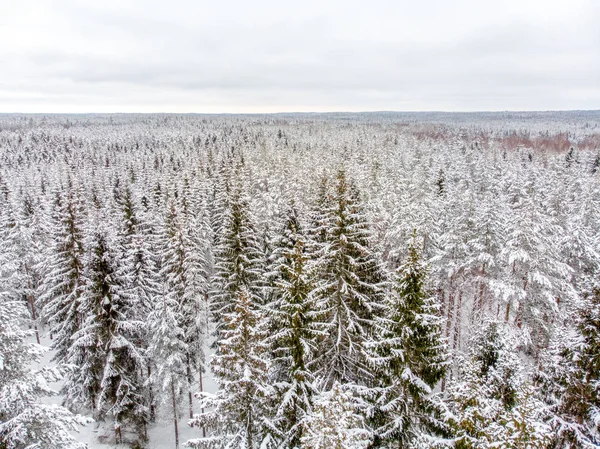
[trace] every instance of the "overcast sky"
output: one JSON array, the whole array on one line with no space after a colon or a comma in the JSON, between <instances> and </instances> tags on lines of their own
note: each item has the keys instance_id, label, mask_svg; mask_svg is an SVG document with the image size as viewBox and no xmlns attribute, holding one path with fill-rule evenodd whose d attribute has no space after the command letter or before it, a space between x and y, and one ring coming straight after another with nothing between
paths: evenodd
<instances>
[{"instance_id":1,"label":"overcast sky","mask_svg":"<svg viewBox=\"0 0 600 449\"><path fill-rule=\"evenodd\" d=\"M289 1L163 0L159 1L97 0L0 0L0 112L266 112L289 111L437 110L457 111L505 110L600 109L600 0L567 0L439 0Z\"/></svg>"}]
</instances>

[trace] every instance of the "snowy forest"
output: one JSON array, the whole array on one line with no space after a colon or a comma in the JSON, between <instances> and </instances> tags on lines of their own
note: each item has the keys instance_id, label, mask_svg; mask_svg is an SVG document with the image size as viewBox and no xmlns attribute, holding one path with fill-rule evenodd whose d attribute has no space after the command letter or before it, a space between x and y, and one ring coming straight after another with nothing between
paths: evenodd
<instances>
[{"instance_id":1,"label":"snowy forest","mask_svg":"<svg viewBox=\"0 0 600 449\"><path fill-rule=\"evenodd\" d=\"M600 447L600 112L540 113L407 113L228 115L0 115L0 449L161 448L295 449L440 448L590 449Z\"/></svg>"}]
</instances>

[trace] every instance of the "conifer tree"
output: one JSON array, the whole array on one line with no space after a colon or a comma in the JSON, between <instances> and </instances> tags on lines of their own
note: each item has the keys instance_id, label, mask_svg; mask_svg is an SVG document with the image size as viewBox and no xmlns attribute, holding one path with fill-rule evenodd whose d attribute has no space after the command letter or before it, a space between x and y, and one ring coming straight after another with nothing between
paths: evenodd
<instances>
[{"instance_id":1,"label":"conifer tree","mask_svg":"<svg viewBox=\"0 0 600 449\"><path fill-rule=\"evenodd\" d=\"M375 445L383 447L404 447L414 442L420 434L431 432L439 434L447 433L447 427L442 418L440 402L432 393L434 387L445 375L447 364L446 348L442 338L441 319L434 297L428 292L426 285L427 268L421 261L415 232L413 238L409 246L407 262L396 270L393 290L387 297L384 315L379 321L380 337L373 343L374 355L372 361L378 374L372 406L369 412L375 429Z\"/></svg>"},{"instance_id":2,"label":"conifer tree","mask_svg":"<svg viewBox=\"0 0 600 449\"><path fill-rule=\"evenodd\" d=\"M187 350L186 357L186 366L188 385L189 417L193 416L192 393L192 387L194 376L197 372L201 372L203 361L203 341L207 332L205 319L207 312L205 298L208 289L206 275L206 261L203 255L206 248L200 242L185 218L184 214L178 210L175 204L171 203L162 238L163 244L163 255L161 265L161 276L166 280L166 287L170 293L174 294L179 307L177 316L179 320L178 326L183 330Z\"/></svg>"},{"instance_id":3,"label":"conifer tree","mask_svg":"<svg viewBox=\"0 0 600 449\"><path fill-rule=\"evenodd\" d=\"M43 449L85 449L86 445L76 441L71 432L77 431L78 427L90 421L80 416L71 414L67 409L54 405L47 405L42 402L45 397L58 395L47 384L62 379L61 369L45 367L40 370L32 370L31 365L40 361L45 349L39 345L27 342L33 335L32 331L23 330L23 325L27 324L27 312L22 301L6 292L0 292L0 377L0 447L10 449L38 448Z\"/></svg>"},{"instance_id":4,"label":"conifer tree","mask_svg":"<svg viewBox=\"0 0 600 449\"><path fill-rule=\"evenodd\" d=\"M148 319L151 338L149 349L149 355L155 365L155 370L152 374L151 381L159 387L160 391L167 394L168 400L165 400L170 408L173 419L175 439L175 447L179 449L179 399L182 393L189 388L187 366L189 349L185 341L185 330L179 326L183 320L180 316L180 305L175 292L168 290L167 286L163 284L163 290L154 305L154 309Z\"/></svg>"},{"instance_id":5,"label":"conifer tree","mask_svg":"<svg viewBox=\"0 0 600 449\"><path fill-rule=\"evenodd\" d=\"M214 320L217 324L217 334L223 326L223 317L232 312L234 305L237 301L238 292L243 289L250 295L250 300L255 303L262 303L261 290L263 282L261 278L263 256L261 252L256 230L250 217L248 204L240 185L232 195L215 252L216 271L214 281L212 307Z\"/></svg>"},{"instance_id":6,"label":"conifer tree","mask_svg":"<svg viewBox=\"0 0 600 449\"><path fill-rule=\"evenodd\" d=\"M156 245L158 245L155 227L150 218L144 219L133 199L133 195L130 189L126 188L122 196L121 204L122 212L122 221L118 230L118 237L120 248L121 269L119 274L125 279L128 295L135 300L135 318L139 320L145 319L153 309L154 302L160 291L160 286L157 262L158 257ZM146 337L143 344L147 344Z\"/></svg>"},{"instance_id":7,"label":"conifer tree","mask_svg":"<svg viewBox=\"0 0 600 449\"><path fill-rule=\"evenodd\" d=\"M240 289L233 307L233 311L225 315L221 338L218 342L218 351L211 360L211 366L219 387L217 394L200 393L201 405L205 412L195 415L189 424L195 427L207 428L209 433L208 437L189 440L185 445L189 447L242 448L251 449L268 447L274 443L272 435L273 427L268 411L267 403L272 394L268 376L270 367L268 356L267 329L267 322L252 302L249 293L244 289Z\"/></svg>"},{"instance_id":8,"label":"conifer tree","mask_svg":"<svg viewBox=\"0 0 600 449\"><path fill-rule=\"evenodd\" d=\"M15 208L9 207L7 216L8 220L4 225L6 243L11 245L16 256L15 262L19 265L13 276L14 287L20 296L26 303L32 318L30 325L34 327L37 344L41 342L38 328L40 324L38 309L39 305L38 294L44 272L44 250L47 244L45 224L43 219L44 213L42 204L35 204L30 192L21 197L19 203Z\"/></svg>"},{"instance_id":9,"label":"conifer tree","mask_svg":"<svg viewBox=\"0 0 600 449\"><path fill-rule=\"evenodd\" d=\"M123 426L133 423L139 436L143 439L147 417L147 411L141 374L144 363L143 355L137 345L143 332L143 323L133 319L133 298L127 294L126 282L119 274L119 266L113 250L115 242L110 241L106 231L98 227L92 235L91 254L86 269L86 286L82 295L82 312L85 318L81 328L73 337L73 344L69 350L67 361L80 367L66 385L66 400L73 405L85 405L95 411L96 416L100 419L110 416L113 421L116 442L121 442L123 438Z\"/></svg>"},{"instance_id":10,"label":"conifer tree","mask_svg":"<svg viewBox=\"0 0 600 449\"><path fill-rule=\"evenodd\" d=\"M71 346L73 335L79 331L82 325L81 302L81 297L84 286L83 208L76 191L72 186L64 197L56 194L54 205L52 244L47 259L46 271L44 282L40 288L43 292L39 298L43 306L43 314L50 327L53 338L52 347L55 351L54 360L62 364L66 359L68 350Z\"/></svg>"},{"instance_id":11,"label":"conifer tree","mask_svg":"<svg viewBox=\"0 0 600 449\"><path fill-rule=\"evenodd\" d=\"M595 288L580 306L576 320L576 329L571 333L564 331L554 352L555 357L545 357L542 378L547 400L553 408L556 414L553 424L555 431L554 445L558 447L573 448L577 447L594 448L600 446L600 289Z\"/></svg>"},{"instance_id":12,"label":"conifer tree","mask_svg":"<svg viewBox=\"0 0 600 449\"><path fill-rule=\"evenodd\" d=\"M305 417L302 423L304 431L301 440L301 447L307 449L367 449L372 443L372 436L365 423L364 418L360 412L356 398L352 393L337 382L335 382L330 390L319 395L315 400L313 411Z\"/></svg>"},{"instance_id":13,"label":"conifer tree","mask_svg":"<svg viewBox=\"0 0 600 449\"><path fill-rule=\"evenodd\" d=\"M372 377L367 361L368 352L367 344L372 336L376 318L381 311L383 300L383 289L385 277L376 253L372 247L372 238L368 224L362 211L357 190L348 183L344 171L340 170L337 176L336 190L329 208L325 210L325 216L319 221L330 224L323 229L325 241L321 243L317 240L314 244L317 250L317 275L320 281L313 290L316 297L316 309L323 314L324 326L322 330L325 336L318 342L319 350L315 364L316 371L323 379L327 388L335 381L364 383Z\"/></svg>"},{"instance_id":14,"label":"conifer tree","mask_svg":"<svg viewBox=\"0 0 600 449\"><path fill-rule=\"evenodd\" d=\"M273 268L274 300L269 306L269 312L272 336L270 340L274 356L272 377L276 394L275 404L276 412L275 420L287 446L291 448L299 447L302 434L302 421L311 409L312 398L316 393L315 380L309 366L316 351L316 344L319 333L316 322L318 318L317 313L314 309L314 300L311 293L313 289L313 279L306 250L306 238L301 228L295 207L289 207L283 228L275 240Z\"/></svg>"},{"instance_id":15,"label":"conifer tree","mask_svg":"<svg viewBox=\"0 0 600 449\"><path fill-rule=\"evenodd\" d=\"M574 297L573 287L568 283L572 270L566 263L561 260L557 246L553 244L553 237L563 232L553 214L541 212L539 204L536 200L541 194L533 183L528 181L520 190L518 200L513 206L513 216L508 220L506 233L507 237L500 255L504 262L505 278L501 294L506 301L504 316L506 321L513 321L529 333L533 344L531 351L537 356L541 348L547 347L551 334L549 330L559 311L559 300L568 301Z\"/></svg>"}]
</instances>

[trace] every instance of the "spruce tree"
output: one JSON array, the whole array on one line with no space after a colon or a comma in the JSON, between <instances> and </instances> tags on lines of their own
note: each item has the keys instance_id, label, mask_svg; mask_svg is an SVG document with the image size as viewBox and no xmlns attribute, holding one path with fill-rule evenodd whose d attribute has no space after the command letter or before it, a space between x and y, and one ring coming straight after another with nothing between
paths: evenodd
<instances>
[{"instance_id":1,"label":"spruce tree","mask_svg":"<svg viewBox=\"0 0 600 449\"><path fill-rule=\"evenodd\" d=\"M268 376L270 367L267 338L268 334L267 323L252 301L250 295L244 288L238 291L232 312L223 317L224 324L218 346L218 351L211 360L211 367L220 389L214 394L200 393L201 405L205 412L195 415L189 424L195 427L207 428L209 433L208 437L189 440L185 445L189 447L242 448L251 449L268 447L274 443L272 436L273 428L269 414L268 401L272 394Z\"/></svg>"},{"instance_id":2,"label":"spruce tree","mask_svg":"<svg viewBox=\"0 0 600 449\"><path fill-rule=\"evenodd\" d=\"M272 333L270 341L274 356L272 378L276 393L275 406L276 411L275 422L282 435L286 445L291 448L300 447L300 440L302 436L302 421L311 410L312 398L316 393L315 380L309 366L316 351L316 344L319 333L316 323L318 319L312 295L314 281L306 251L306 238L301 228L295 207L289 207L283 228L275 240L274 260L272 265L274 301L268 306Z\"/></svg>"},{"instance_id":3,"label":"spruce tree","mask_svg":"<svg viewBox=\"0 0 600 449\"><path fill-rule=\"evenodd\" d=\"M319 222L326 223L324 228L312 233L318 237L313 243L316 250L317 264L316 271L319 281L314 290L316 298L316 309L323 314L323 329L324 337L319 340L315 364L316 373L322 377L327 389L334 381L367 383L373 376L367 364L368 352L367 345L373 334L376 318L380 313L383 305L385 276L377 255L372 246L372 237L368 223L362 211L358 191L348 182L344 171L340 170L337 176L336 188L329 208L325 209L325 215ZM319 236L325 231L324 242L319 242Z\"/></svg>"},{"instance_id":4,"label":"spruce tree","mask_svg":"<svg viewBox=\"0 0 600 449\"><path fill-rule=\"evenodd\" d=\"M232 312L237 300L238 292L243 289L250 295L250 300L255 303L263 303L261 288L263 284L262 276L262 268L263 256L261 252L256 230L250 217L248 202L243 193L241 186L237 187L230 200L215 252L215 276L213 282L212 304L213 318L217 325L217 333L219 333L223 325L223 317Z\"/></svg>"},{"instance_id":5,"label":"spruce tree","mask_svg":"<svg viewBox=\"0 0 600 449\"><path fill-rule=\"evenodd\" d=\"M373 393L373 402L369 412L371 416L375 434L375 446L380 447L404 447L414 442L422 433L447 434L448 430L442 418L443 411L439 399L433 395L433 389L445 374L447 366L446 347L442 337L442 323L439 313L439 308L426 286L427 268L421 260L415 232L408 250L408 260L396 270L393 288L386 300L384 316L379 319L380 336L373 345L374 353L372 360L378 376Z\"/></svg>"},{"instance_id":6,"label":"spruce tree","mask_svg":"<svg viewBox=\"0 0 600 449\"><path fill-rule=\"evenodd\" d=\"M556 414L554 421L555 436L554 443L556 447L576 448L575 447L593 448L600 446L600 289L596 287L580 305L576 319L576 327L572 333L564 332L554 352L555 357L546 357L544 361L544 372L542 378L547 400Z\"/></svg>"},{"instance_id":7,"label":"spruce tree","mask_svg":"<svg viewBox=\"0 0 600 449\"><path fill-rule=\"evenodd\" d=\"M8 449L24 449L28 448L51 449L85 449L86 445L76 441L71 432L77 431L79 425L90 422L80 416L71 414L68 410L62 407L43 403L44 398L57 395L47 384L62 379L62 369L45 367L39 370L32 369L31 365L39 362L45 350L42 346L27 342L34 336L32 331L23 330L23 326L28 323L27 312L22 301L6 292L0 292L0 377L0 447Z\"/></svg>"},{"instance_id":8,"label":"spruce tree","mask_svg":"<svg viewBox=\"0 0 600 449\"><path fill-rule=\"evenodd\" d=\"M153 311L148 318L151 340L150 338L149 355L155 365L155 369L151 377L151 382L156 385L161 392L166 394L168 399L162 399L169 407L173 420L175 439L175 447L179 449L179 406L181 394L189 389L187 367L189 348L185 341L185 330L179 326L183 320L180 316L180 306L176 293L168 290L167 286L163 284L163 290L154 305Z\"/></svg>"},{"instance_id":9,"label":"spruce tree","mask_svg":"<svg viewBox=\"0 0 600 449\"><path fill-rule=\"evenodd\" d=\"M46 273L44 281L40 289L44 291L39 298L43 306L42 313L49 324L51 333L53 337L52 347L55 351L54 360L60 363L64 362L72 342L73 335L79 331L82 325L81 300L84 284L83 208L75 188L70 188L63 198L57 193L55 197L53 219L52 244L47 259Z\"/></svg>"},{"instance_id":10,"label":"spruce tree","mask_svg":"<svg viewBox=\"0 0 600 449\"><path fill-rule=\"evenodd\" d=\"M160 274L165 280L169 293L174 294L179 307L177 316L179 320L178 325L184 332L184 340L187 348L186 359L186 368L188 383L189 417L193 416L192 401L192 387L194 375L202 371L203 359L203 345L204 337L207 333L206 324L206 305L205 296L208 290L206 275L206 261L203 256L207 243L201 243L182 211L172 202L165 223L164 233L161 237L163 249Z\"/></svg>"},{"instance_id":11,"label":"spruce tree","mask_svg":"<svg viewBox=\"0 0 600 449\"><path fill-rule=\"evenodd\" d=\"M123 427L129 424L133 425L139 437L143 438L147 419L147 408L144 395L142 372L144 360L138 344L143 333L143 323L133 319L133 298L127 293L126 282L119 274L118 262L113 250L114 242L110 240L106 232L99 226L92 235L91 254L86 269L86 286L82 295L82 312L85 318L81 328L73 337L74 342L69 350L67 361L80 367L66 384L66 397L68 402L77 405L85 405L95 410L95 414L99 419L112 418L117 443L123 440Z\"/></svg>"},{"instance_id":12,"label":"spruce tree","mask_svg":"<svg viewBox=\"0 0 600 449\"><path fill-rule=\"evenodd\" d=\"M7 216L8 221L4 223L5 243L11 245L16 256L15 261L18 265L13 277L13 286L26 304L30 312L32 320L30 324L34 327L37 344L41 342L38 328L40 324L38 295L44 271L44 250L47 244L46 239L46 232L44 220L44 211L41 203L35 204L30 192L20 198L19 204L15 208L9 207Z\"/></svg>"}]
</instances>

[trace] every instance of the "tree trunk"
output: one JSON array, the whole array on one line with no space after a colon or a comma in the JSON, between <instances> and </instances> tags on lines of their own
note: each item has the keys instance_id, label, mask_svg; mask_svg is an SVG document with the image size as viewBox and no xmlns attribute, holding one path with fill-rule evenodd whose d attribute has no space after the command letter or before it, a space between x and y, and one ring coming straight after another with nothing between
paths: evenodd
<instances>
[{"instance_id":1,"label":"tree trunk","mask_svg":"<svg viewBox=\"0 0 600 449\"><path fill-rule=\"evenodd\" d=\"M115 444L120 444L122 440L121 429L120 423L115 423L114 427L115 433Z\"/></svg>"},{"instance_id":2,"label":"tree trunk","mask_svg":"<svg viewBox=\"0 0 600 449\"><path fill-rule=\"evenodd\" d=\"M451 333L454 316L454 293L450 290L448 294L448 304L446 310L446 325L445 336L448 340Z\"/></svg>"},{"instance_id":3,"label":"tree trunk","mask_svg":"<svg viewBox=\"0 0 600 449\"><path fill-rule=\"evenodd\" d=\"M36 340L38 344L41 344L40 337L38 329L37 317L37 313L35 304L34 299L32 295L31 296L30 294L29 299L31 310L32 318Z\"/></svg>"},{"instance_id":4,"label":"tree trunk","mask_svg":"<svg viewBox=\"0 0 600 449\"><path fill-rule=\"evenodd\" d=\"M454 331L453 340L453 352L459 349L460 343L460 335L462 316L462 291L459 291L458 298L456 306L455 319Z\"/></svg>"},{"instance_id":5,"label":"tree trunk","mask_svg":"<svg viewBox=\"0 0 600 449\"><path fill-rule=\"evenodd\" d=\"M484 281L486 274L486 267L485 262L482 266L481 273L481 278L479 282L478 301L477 310L478 308L478 315L481 316L483 315L483 309L485 308L484 297L485 284Z\"/></svg>"},{"instance_id":6,"label":"tree trunk","mask_svg":"<svg viewBox=\"0 0 600 449\"><path fill-rule=\"evenodd\" d=\"M188 356L187 354L187 361L186 365L188 388L189 413L189 418L192 419L193 417L193 403L192 384L193 382L192 377L192 373L189 354Z\"/></svg>"},{"instance_id":7,"label":"tree trunk","mask_svg":"<svg viewBox=\"0 0 600 449\"><path fill-rule=\"evenodd\" d=\"M37 312L35 304L34 296L30 294L28 297L28 301L30 305L33 324L36 338L37 344L41 344L38 328L37 316ZM28 288L31 292L31 282L29 278L29 271L26 264L25 268L28 279L27 284L28 284Z\"/></svg>"},{"instance_id":8,"label":"tree trunk","mask_svg":"<svg viewBox=\"0 0 600 449\"><path fill-rule=\"evenodd\" d=\"M150 380L151 378L151 368L149 364L147 367L147 375L149 383L148 382L149 388L149 397L150 407L149 405L150 413L150 420L153 421L155 420L155 413L154 396L152 386L152 384Z\"/></svg>"},{"instance_id":9,"label":"tree trunk","mask_svg":"<svg viewBox=\"0 0 600 449\"><path fill-rule=\"evenodd\" d=\"M199 388L201 394L203 391L203 376L202 369L200 369L199 372ZM206 436L206 429L203 425L202 429L202 433L204 439ZM201 408L201 413L204 414L204 407Z\"/></svg>"},{"instance_id":10,"label":"tree trunk","mask_svg":"<svg viewBox=\"0 0 600 449\"><path fill-rule=\"evenodd\" d=\"M175 436L175 445L176 449L179 449L179 436L178 423L177 408L177 404L175 390L174 382L172 379L171 384L172 407L173 409L173 417Z\"/></svg>"},{"instance_id":11,"label":"tree trunk","mask_svg":"<svg viewBox=\"0 0 600 449\"><path fill-rule=\"evenodd\" d=\"M248 418L247 417L246 433L247 431L246 438L246 442L247 446L245 446L249 449L253 448L253 442L252 433L253 421L252 414L250 411Z\"/></svg>"}]
</instances>

